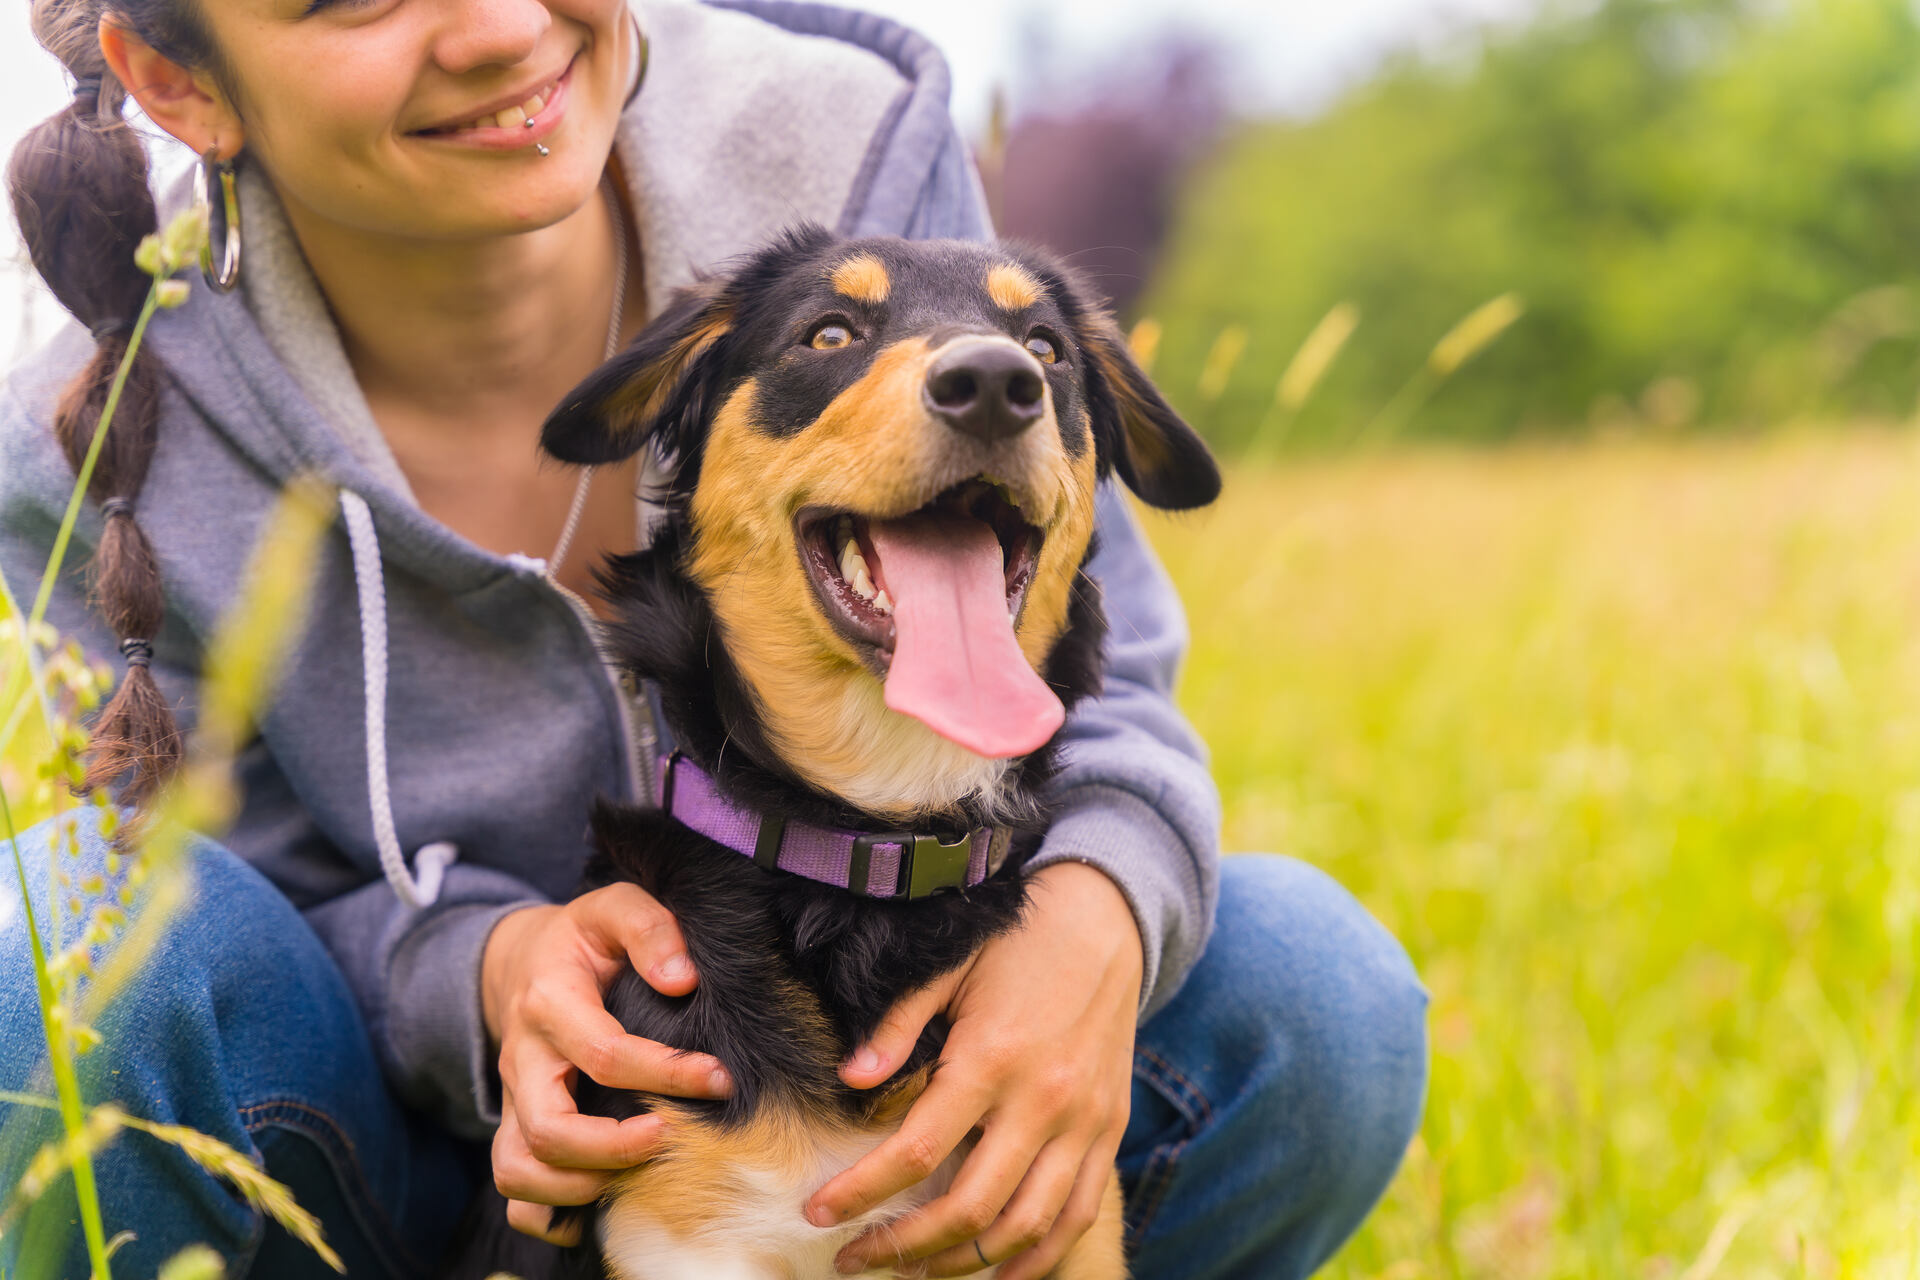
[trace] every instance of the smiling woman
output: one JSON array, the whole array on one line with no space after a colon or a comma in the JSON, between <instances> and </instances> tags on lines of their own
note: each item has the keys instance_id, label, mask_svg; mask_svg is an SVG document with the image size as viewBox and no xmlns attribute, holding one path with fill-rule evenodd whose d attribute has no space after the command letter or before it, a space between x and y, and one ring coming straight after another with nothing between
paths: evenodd
<instances>
[{"instance_id":1,"label":"smiling woman","mask_svg":"<svg viewBox=\"0 0 1920 1280\"><path fill-rule=\"evenodd\" d=\"M595 566L650 539L649 483L681 459L634 449L567 470L538 455L540 423L624 341L685 320L690 286L799 221L845 235L981 241L989 231L970 163L948 117L946 65L923 39L876 17L774 0L34 0L35 33L75 79L72 101L16 150L8 185L36 267L78 322L12 375L0 400L0 570L21 581L39 569L143 285L131 254L157 209L125 99L199 158L199 180L235 202L216 234L238 285L204 290L152 321L76 534L94 558L99 600L64 582L48 615L66 633L128 660L89 780L136 804L169 766L172 708L191 718L202 650L281 484L315 471L340 490L344 527L322 557L310 623L246 757L244 807L225 844L197 850L201 896L90 1059L90 1096L197 1127L256 1155L319 1213L356 1277L429 1274L473 1183L490 1172L522 1232L561 1240L549 1207L587 1204L661 1142L661 1118L580 1115L574 1083L707 1100L733 1088L728 1063L624 1034L601 998L622 971L675 998L700 983L674 918L631 883L580 893L585 817L597 796L645 806L666 751L649 705L604 664L591 598ZM939 1081L874 1152L767 1210L824 1229L861 1217L983 1130L947 1193L844 1248L844 1271L924 1261L933 1274L1047 1275L1088 1227L1118 1155L1140 1269L1154 1275L1303 1274L1325 1259L1383 1188L1413 1127L1423 1077L1421 995L1397 946L1347 897L1276 858L1218 863L1218 797L1169 693L1185 635L1178 602L1110 484L1089 504L1101 549L1088 565L1113 619L1102 694L1067 716L1025 924L981 947L952 981L908 996L841 1070L855 1090L888 1082L936 1017L949 1028ZM299 1276L310 1265L206 1178L128 1143L102 1166L109 1229L137 1233L118 1260L137 1275L196 1238L220 1248L233 1275ZM21 958L0 949L0 1090L29 1081L37 1015ZM1002 377L1006 415L1028 413L1057 332L1002 334L975 381ZM870 272L834 307L841 324L794 334L795 367L844 359L886 293ZM982 576L968 598L1036 609L1004 575L1025 530L975 518ZM0 1236L0 1272L18 1276L21 1243L63 1232L67 1207L50 1195L33 1225ZM850 539L882 579L916 549L870 521ZM970 410L957 377L929 392L959 430L992 437L1008 422ZM809 501L838 512L869 508L819 492L772 513L743 465L744 495L786 533ZM1123 369L1100 384L1122 402L1155 394ZM1016 308L1037 282L1009 274L991 296ZM47 878L47 840L27 836L30 879ZM108 843L84 830L81 859L111 867ZM993 493L963 493L971 515L1005 516ZM11 1184L29 1141L0 1152L0 1186Z\"/></svg>"}]
</instances>

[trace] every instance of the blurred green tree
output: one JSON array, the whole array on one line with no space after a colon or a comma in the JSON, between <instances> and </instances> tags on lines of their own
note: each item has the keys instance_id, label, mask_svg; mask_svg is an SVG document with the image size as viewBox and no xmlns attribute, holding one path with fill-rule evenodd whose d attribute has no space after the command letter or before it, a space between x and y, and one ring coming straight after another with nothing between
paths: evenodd
<instances>
[{"instance_id":1,"label":"blurred green tree","mask_svg":"<svg viewBox=\"0 0 1920 1280\"><path fill-rule=\"evenodd\" d=\"M1488 35L1469 60L1399 62L1315 121L1249 124L1231 136L1187 190L1169 259L1141 308L1166 326L1159 373L1169 393L1219 445L1243 445L1274 404L1276 381L1301 342L1333 305L1352 304L1360 318L1350 344L1288 430L1288 440L1323 445L1355 441L1459 317L1500 293L1518 293L1526 314L1404 423L1407 433L1477 440L1608 423L1750 425L1812 415L1910 416L1920 390L1920 21L1906 0L1611 0L1549 12L1523 30ZM1248 352L1217 399L1196 391L1209 348L1227 325L1245 326Z\"/></svg>"}]
</instances>

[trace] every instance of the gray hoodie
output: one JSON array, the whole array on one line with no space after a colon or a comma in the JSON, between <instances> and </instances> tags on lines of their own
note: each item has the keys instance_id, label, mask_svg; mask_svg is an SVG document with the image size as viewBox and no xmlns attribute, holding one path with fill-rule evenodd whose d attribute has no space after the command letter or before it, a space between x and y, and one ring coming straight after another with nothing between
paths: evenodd
<instances>
[{"instance_id":1,"label":"gray hoodie","mask_svg":"<svg viewBox=\"0 0 1920 1280\"><path fill-rule=\"evenodd\" d=\"M256 174L242 180L245 288L223 298L197 284L186 307L157 315L147 338L169 372L154 459L137 511L161 561L168 606L153 669L189 724L204 641L228 603L280 484L311 471L363 500L371 518L358 581L345 526L332 534L319 566L312 620L240 766L246 803L226 842L299 906L348 977L388 1076L402 1095L467 1136L486 1137L498 1116L478 987L480 958L491 927L514 906L566 898L582 870L586 808L597 794L650 804L649 761L658 744L645 699L628 696L600 658L590 617L532 558L482 551L424 513L413 500L362 399L327 311L270 189ZM947 114L947 68L924 38L870 14L761 0L702 6L678 0L636 0L652 52L644 85L623 116L615 145L630 184L650 313L678 286L801 218L847 233L979 238L991 234L971 165ZM1053 825L1038 862L1083 861L1108 872L1128 897L1146 946L1143 1016L1167 1002L1206 943L1217 889L1218 800L1198 741L1169 700L1187 634L1176 596L1118 495L1101 495L1097 562L1111 623L1105 695L1073 714ZM91 349L87 334L73 325L13 372L0 396L0 569L19 592L38 580L73 479L50 433L51 405ZM458 850L429 906L407 906L383 874L376 811L390 814L401 852L447 841ZM81 573L101 524L90 503L50 620L104 658L114 642L86 608ZM368 765L383 726L386 768ZM384 594L384 627L368 605Z\"/></svg>"}]
</instances>

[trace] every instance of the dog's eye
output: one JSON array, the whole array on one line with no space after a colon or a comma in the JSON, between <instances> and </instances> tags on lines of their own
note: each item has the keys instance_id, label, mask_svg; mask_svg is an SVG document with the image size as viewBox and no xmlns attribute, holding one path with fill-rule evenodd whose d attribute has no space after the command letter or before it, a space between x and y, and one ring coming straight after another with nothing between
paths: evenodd
<instances>
[{"instance_id":1,"label":"dog's eye","mask_svg":"<svg viewBox=\"0 0 1920 1280\"><path fill-rule=\"evenodd\" d=\"M1044 331L1036 330L1025 343L1026 349L1046 365L1056 363L1060 357L1059 347L1055 339Z\"/></svg>"},{"instance_id":2,"label":"dog's eye","mask_svg":"<svg viewBox=\"0 0 1920 1280\"><path fill-rule=\"evenodd\" d=\"M809 339L809 345L816 350L836 350L850 345L855 337L847 325L837 322L828 322L815 329Z\"/></svg>"}]
</instances>

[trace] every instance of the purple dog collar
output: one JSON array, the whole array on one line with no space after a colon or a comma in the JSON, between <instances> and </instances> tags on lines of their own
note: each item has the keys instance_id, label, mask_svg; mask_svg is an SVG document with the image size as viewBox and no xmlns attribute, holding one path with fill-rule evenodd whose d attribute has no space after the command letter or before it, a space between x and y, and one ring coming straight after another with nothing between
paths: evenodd
<instances>
[{"instance_id":1,"label":"purple dog collar","mask_svg":"<svg viewBox=\"0 0 1920 1280\"><path fill-rule=\"evenodd\" d=\"M923 898L941 890L970 888L984 881L1005 860L1010 830L984 827L952 838L904 831L857 832L824 828L742 808L720 796L711 777L677 751L657 762L662 810L689 828L753 860L763 868L781 870L872 898Z\"/></svg>"}]
</instances>

